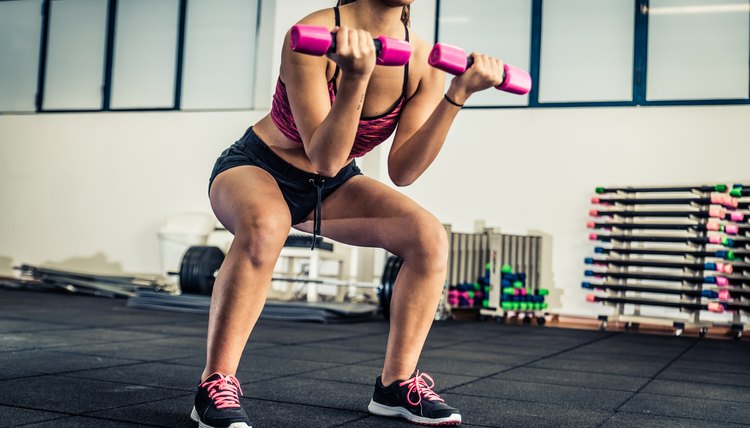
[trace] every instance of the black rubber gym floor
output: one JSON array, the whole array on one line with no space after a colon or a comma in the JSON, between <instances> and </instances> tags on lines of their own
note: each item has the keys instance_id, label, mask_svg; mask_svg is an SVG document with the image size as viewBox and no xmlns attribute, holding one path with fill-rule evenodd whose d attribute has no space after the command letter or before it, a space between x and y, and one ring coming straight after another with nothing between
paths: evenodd
<instances>
[{"instance_id":1,"label":"black rubber gym floor","mask_svg":"<svg viewBox=\"0 0 750 428\"><path fill-rule=\"evenodd\" d=\"M471 322L446 322L434 324L419 366L435 378L440 395L463 412L464 426L591 427L641 427L732 426L750 424L750 342L618 333ZM0 290L0 425L38 427L127 427L142 426L195 427L189 418L195 384L204 364L206 316L126 308L123 300L7 290ZM261 321L246 349L238 376L245 394L243 402L256 427L379 427L412 425L369 415L366 410L384 353L388 326L385 322L328 325Z\"/></svg>"}]
</instances>

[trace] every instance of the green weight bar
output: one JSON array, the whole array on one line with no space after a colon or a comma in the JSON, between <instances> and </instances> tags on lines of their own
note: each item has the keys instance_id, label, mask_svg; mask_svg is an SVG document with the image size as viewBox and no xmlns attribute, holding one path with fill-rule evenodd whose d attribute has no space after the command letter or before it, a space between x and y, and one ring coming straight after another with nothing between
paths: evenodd
<instances>
[{"instance_id":1,"label":"green weight bar","mask_svg":"<svg viewBox=\"0 0 750 428\"><path fill-rule=\"evenodd\" d=\"M524 288L524 283L521 281L514 281L513 283L513 287L516 288Z\"/></svg>"},{"instance_id":2,"label":"green weight bar","mask_svg":"<svg viewBox=\"0 0 750 428\"><path fill-rule=\"evenodd\" d=\"M501 273L513 274L513 269L511 265L507 264L506 264L501 267Z\"/></svg>"}]
</instances>

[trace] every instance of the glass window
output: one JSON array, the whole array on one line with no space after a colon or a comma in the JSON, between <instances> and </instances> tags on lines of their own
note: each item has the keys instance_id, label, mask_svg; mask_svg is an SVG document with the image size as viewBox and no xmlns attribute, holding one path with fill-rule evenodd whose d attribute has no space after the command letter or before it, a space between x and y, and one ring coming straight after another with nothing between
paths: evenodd
<instances>
[{"instance_id":1,"label":"glass window","mask_svg":"<svg viewBox=\"0 0 750 428\"><path fill-rule=\"evenodd\" d=\"M441 0L438 36L440 41L460 47L468 53L474 51L500 58L505 62L529 71L531 24L531 0L474 0L470 2L458 0ZM495 90L488 90L473 94L467 105L479 106L528 105L528 95L520 96Z\"/></svg>"},{"instance_id":2,"label":"glass window","mask_svg":"<svg viewBox=\"0 0 750 428\"><path fill-rule=\"evenodd\" d=\"M256 36L256 28L258 4L257 0L191 0L188 4L186 28L185 54L182 101L182 109L219 109L224 108L247 109L252 107L253 72Z\"/></svg>"},{"instance_id":3,"label":"glass window","mask_svg":"<svg viewBox=\"0 0 750 428\"><path fill-rule=\"evenodd\" d=\"M43 109L101 109L104 59L107 25L107 0L53 0L50 5L49 32L46 71L46 77L43 104Z\"/></svg>"},{"instance_id":4,"label":"glass window","mask_svg":"<svg viewBox=\"0 0 750 428\"><path fill-rule=\"evenodd\" d=\"M128 0L118 1L114 48L111 108L172 108L174 104L179 0Z\"/></svg>"},{"instance_id":5,"label":"glass window","mask_svg":"<svg viewBox=\"0 0 750 428\"><path fill-rule=\"evenodd\" d=\"M41 25L41 0L0 1L0 111L13 112L35 111L35 100L37 88Z\"/></svg>"},{"instance_id":6,"label":"glass window","mask_svg":"<svg viewBox=\"0 0 750 428\"><path fill-rule=\"evenodd\" d=\"M633 44L635 4L633 0L545 0L543 4L539 96L539 102L614 101L632 101Z\"/></svg>"},{"instance_id":7,"label":"glass window","mask_svg":"<svg viewBox=\"0 0 750 428\"><path fill-rule=\"evenodd\" d=\"M649 14L647 100L684 100L748 98L749 73L750 13L750 0L651 0Z\"/></svg>"}]
</instances>

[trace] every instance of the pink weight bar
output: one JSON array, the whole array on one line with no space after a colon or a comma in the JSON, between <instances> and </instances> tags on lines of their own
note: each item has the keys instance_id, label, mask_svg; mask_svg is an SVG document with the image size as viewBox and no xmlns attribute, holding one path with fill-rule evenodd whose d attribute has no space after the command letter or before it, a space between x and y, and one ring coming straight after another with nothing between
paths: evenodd
<instances>
[{"instance_id":1,"label":"pink weight bar","mask_svg":"<svg viewBox=\"0 0 750 428\"><path fill-rule=\"evenodd\" d=\"M290 46L293 51L310 55L318 56L322 56L329 52L336 52L336 38L335 33L331 33L326 27L309 25L297 24L292 27L290 35ZM378 65L393 66L402 66L409 62L411 54L411 44L405 41L384 36L380 36L373 40L375 45Z\"/></svg>"},{"instance_id":2,"label":"pink weight bar","mask_svg":"<svg viewBox=\"0 0 750 428\"><path fill-rule=\"evenodd\" d=\"M454 75L458 75L462 74L473 65L473 58L468 56L463 49L448 44L440 43L436 43L432 49L429 56L428 63L432 66ZM504 71L503 82L495 88L506 92L521 95L525 95L531 90L532 82L530 75L525 71L512 65L504 64Z\"/></svg>"}]
</instances>

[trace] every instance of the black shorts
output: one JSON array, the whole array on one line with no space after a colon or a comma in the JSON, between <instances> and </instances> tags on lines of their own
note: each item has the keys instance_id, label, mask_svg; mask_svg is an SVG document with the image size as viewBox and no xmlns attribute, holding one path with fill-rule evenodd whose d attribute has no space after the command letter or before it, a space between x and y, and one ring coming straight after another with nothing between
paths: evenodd
<instances>
[{"instance_id":1,"label":"black shorts","mask_svg":"<svg viewBox=\"0 0 750 428\"><path fill-rule=\"evenodd\" d=\"M315 221L315 232L319 234L320 205L323 200L351 177L362 174L354 160L343 168L333 177L324 177L301 170L288 163L273 152L254 132L251 126L240 139L224 151L217 159L209 180L209 191L215 177L220 173L234 167L247 165L260 167L270 173L276 181L289 208L293 225L302 223L310 213L316 210Z\"/></svg>"}]
</instances>

